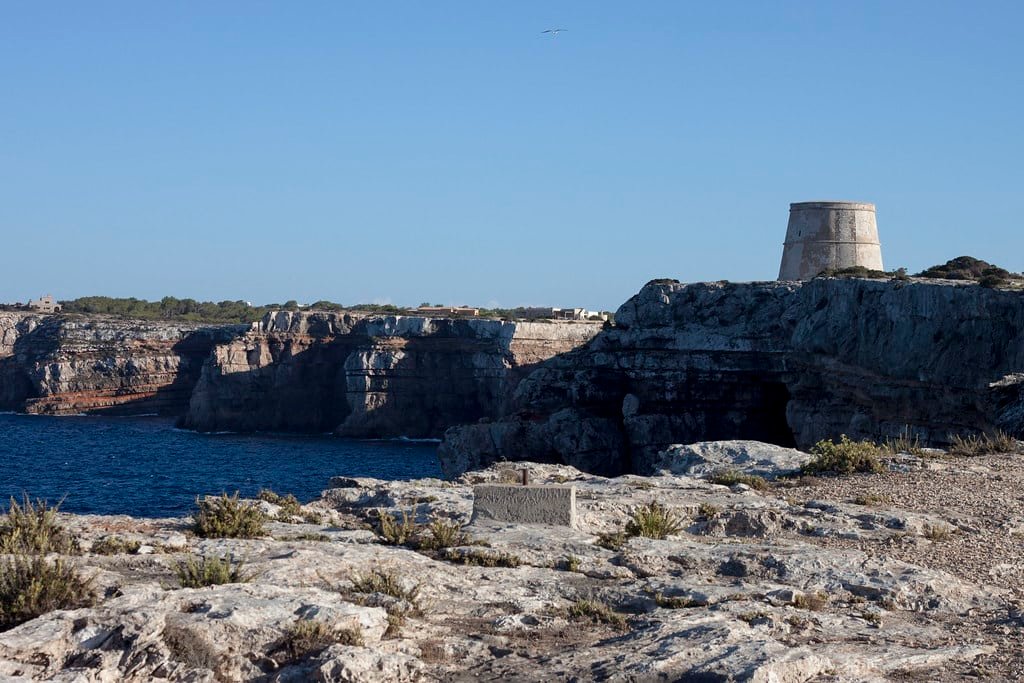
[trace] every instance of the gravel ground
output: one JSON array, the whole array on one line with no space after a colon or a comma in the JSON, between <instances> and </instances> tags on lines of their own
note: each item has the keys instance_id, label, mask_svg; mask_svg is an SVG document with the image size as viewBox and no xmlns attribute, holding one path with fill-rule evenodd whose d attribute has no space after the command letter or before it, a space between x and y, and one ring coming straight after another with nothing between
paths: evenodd
<instances>
[{"instance_id":1,"label":"gravel ground","mask_svg":"<svg viewBox=\"0 0 1024 683\"><path fill-rule=\"evenodd\" d=\"M949 523L949 534L939 529L931 540L895 533L887 540L875 542L825 538L814 539L823 546L853 548L874 554L883 554L924 567L945 570L964 579L1011 590L1004 609L990 614L970 614L948 624L952 636L995 644L998 652L978 660L973 666L933 672L925 680L952 681L968 679L1024 681L1024 560L1021 556L1024 539L1024 454L1006 454L964 458L943 457L923 459L910 471L843 477L804 477L785 489L786 495L797 500L830 500L864 503L880 511L888 508L935 514Z\"/></svg>"}]
</instances>

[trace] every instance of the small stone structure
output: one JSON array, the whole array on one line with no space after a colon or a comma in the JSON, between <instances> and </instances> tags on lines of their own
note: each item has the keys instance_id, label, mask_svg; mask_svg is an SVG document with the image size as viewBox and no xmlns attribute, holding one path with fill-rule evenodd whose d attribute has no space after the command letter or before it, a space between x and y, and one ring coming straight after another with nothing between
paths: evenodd
<instances>
[{"instance_id":1,"label":"small stone structure","mask_svg":"<svg viewBox=\"0 0 1024 683\"><path fill-rule=\"evenodd\" d=\"M51 295L48 294L37 300L30 300L27 307L31 310L46 313L52 313L61 311L61 306L54 299Z\"/></svg>"},{"instance_id":2,"label":"small stone structure","mask_svg":"<svg viewBox=\"0 0 1024 683\"><path fill-rule=\"evenodd\" d=\"M873 270L883 270L880 245L876 223L875 205L868 203L837 201L792 203L778 280L784 281L812 279L823 271L860 266Z\"/></svg>"},{"instance_id":3,"label":"small stone structure","mask_svg":"<svg viewBox=\"0 0 1024 683\"><path fill-rule=\"evenodd\" d=\"M471 523L481 519L527 524L540 524L575 527L576 522L576 491L574 486L520 485L479 485L474 488L474 503Z\"/></svg>"}]
</instances>

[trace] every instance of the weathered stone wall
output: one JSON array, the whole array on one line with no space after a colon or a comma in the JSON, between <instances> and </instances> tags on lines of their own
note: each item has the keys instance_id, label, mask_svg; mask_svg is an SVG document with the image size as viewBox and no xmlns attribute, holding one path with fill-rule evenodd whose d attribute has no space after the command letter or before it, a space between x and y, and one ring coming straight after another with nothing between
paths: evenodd
<instances>
[{"instance_id":1,"label":"weathered stone wall","mask_svg":"<svg viewBox=\"0 0 1024 683\"><path fill-rule=\"evenodd\" d=\"M1021 427L1020 382L1012 373L1024 372L1024 298L1018 293L950 283L882 281L857 279L817 279L807 283L785 282L737 284L653 282L618 309L615 328L602 333L585 347L545 362L519 385L508 419L449 430L441 449L443 467L451 474L499 460L531 459L565 463L597 473L648 472L659 451L670 444L723 439L753 439L806 448L818 440L846 434L856 438L882 439L908 431L930 444L943 444L950 433ZM989 385L1008 377L998 388Z\"/></svg>"},{"instance_id":2,"label":"weathered stone wall","mask_svg":"<svg viewBox=\"0 0 1024 683\"><path fill-rule=\"evenodd\" d=\"M215 349L194 392L184 426L200 430L269 430L332 431L349 436L384 437L388 436L439 437L449 426L500 416L515 384L536 363L584 344L601 329L598 323L517 323L492 320L451 319L404 316L367 316L331 313L283 312L269 315L245 335Z\"/></svg>"},{"instance_id":3,"label":"weathered stone wall","mask_svg":"<svg viewBox=\"0 0 1024 683\"><path fill-rule=\"evenodd\" d=\"M804 202L790 204L790 215L778 280L808 280L828 269L840 269L859 266L874 270L883 270L881 251L876 222L875 206L869 203L847 202Z\"/></svg>"}]
</instances>

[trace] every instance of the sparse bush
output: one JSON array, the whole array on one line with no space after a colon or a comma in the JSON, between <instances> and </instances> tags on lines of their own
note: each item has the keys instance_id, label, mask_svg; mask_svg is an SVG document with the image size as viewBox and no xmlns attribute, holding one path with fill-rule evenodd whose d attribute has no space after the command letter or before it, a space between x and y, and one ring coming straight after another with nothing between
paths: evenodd
<instances>
[{"instance_id":1,"label":"sparse bush","mask_svg":"<svg viewBox=\"0 0 1024 683\"><path fill-rule=\"evenodd\" d=\"M463 553L455 553L450 551L444 553L444 559L457 562L468 565L487 567L496 567L513 568L518 567L521 563L519 557L506 552L494 551L471 550Z\"/></svg>"},{"instance_id":2,"label":"sparse bush","mask_svg":"<svg viewBox=\"0 0 1024 683\"><path fill-rule=\"evenodd\" d=\"M193 513L194 523L193 530L198 536L208 538L257 538L266 535L265 527L266 517L256 504L240 501L238 491L230 497L225 492L219 496L209 496L196 499L197 511Z\"/></svg>"},{"instance_id":3,"label":"sparse bush","mask_svg":"<svg viewBox=\"0 0 1024 683\"><path fill-rule=\"evenodd\" d=\"M358 593L368 594L379 593L393 597L408 602L414 609L418 610L421 585L417 583L411 586L401 577L396 572L379 569L373 569L369 574L353 574L350 578L352 585L352 590Z\"/></svg>"},{"instance_id":4,"label":"sparse bush","mask_svg":"<svg viewBox=\"0 0 1024 683\"><path fill-rule=\"evenodd\" d=\"M426 534L420 539L419 548L427 550L435 550L466 545L469 543L469 539L458 522L439 519L435 519L426 527Z\"/></svg>"},{"instance_id":5,"label":"sparse bush","mask_svg":"<svg viewBox=\"0 0 1024 683\"><path fill-rule=\"evenodd\" d=\"M354 646L364 646L364 639L359 631L352 629L339 629L321 620L301 619L291 625L277 649L284 652L290 661L294 661L310 656L315 656L335 644Z\"/></svg>"},{"instance_id":6,"label":"sparse bush","mask_svg":"<svg viewBox=\"0 0 1024 683\"><path fill-rule=\"evenodd\" d=\"M140 542L136 540L130 540L115 536L106 536L99 541L93 544L91 551L93 554L102 555L135 554L141 546Z\"/></svg>"},{"instance_id":7,"label":"sparse bush","mask_svg":"<svg viewBox=\"0 0 1024 683\"><path fill-rule=\"evenodd\" d=\"M951 528L945 526L926 524L923 529L922 535L929 540L936 542L941 542L947 540L952 536L952 532Z\"/></svg>"},{"instance_id":8,"label":"sparse bush","mask_svg":"<svg viewBox=\"0 0 1024 683\"><path fill-rule=\"evenodd\" d=\"M982 260L967 256L959 256L942 265L931 267L919 273L916 277L961 280L970 280L979 281L986 277L1007 280L1017 277L1004 269Z\"/></svg>"},{"instance_id":9,"label":"sparse bush","mask_svg":"<svg viewBox=\"0 0 1024 683\"><path fill-rule=\"evenodd\" d=\"M821 440L812 447L811 452L814 458L802 467L801 471L808 474L825 473L851 474L856 472L867 473L879 473L885 471L885 466L881 460L882 448L869 441L854 442L843 433L838 443L831 440Z\"/></svg>"},{"instance_id":10,"label":"sparse bush","mask_svg":"<svg viewBox=\"0 0 1024 683\"><path fill-rule=\"evenodd\" d=\"M78 543L57 520L59 504L50 508L45 500L37 500L34 504L26 495L20 505L12 496L9 509L5 516L0 519L0 554L42 554L51 553L70 554L78 552Z\"/></svg>"},{"instance_id":11,"label":"sparse bush","mask_svg":"<svg viewBox=\"0 0 1024 683\"><path fill-rule=\"evenodd\" d=\"M792 602L793 606L801 609L813 611L821 611L828 603L828 595L821 593L802 593L795 596Z\"/></svg>"},{"instance_id":12,"label":"sparse bush","mask_svg":"<svg viewBox=\"0 0 1024 683\"><path fill-rule=\"evenodd\" d=\"M632 512L632 518L627 524L625 530L627 535L640 536L656 539L664 539L671 535L679 533L683 528L683 523L679 516L660 503L653 501L645 505L635 508Z\"/></svg>"},{"instance_id":13,"label":"sparse bush","mask_svg":"<svg viewBox=\"0 0 1024 683\"><path fill-rule=\"evenodd\" d=\"M716 472L711 475L708 480L712 483L731 487L737 484L744 484L756 490L763 490L767 488L768 484L764 478L758 475L746 474L734 469L728 469Z\"/></svg>"},{"instance_id":14,"label":"sparse bush","mask_svg":"<svg viewBox=\"0 0 1024 683\"><path fill-rule=\"evenodd\" d=\"M883 447L884 451L891 455L896 455L904 453L917 457L921 457L925 454L920 444L919 438L916 434L911 436L909 428L903 431L898 437L887 439Z\"/></svg>"},{"instance_id":15,"label":"sparse bush","mask_svg":"<svg viewBox=\"0 0 1024 683\"><path fill-rule=\"evenodd\" d=\"M863 506L874 506L883 502L883 498L877 495L871 494L860 494L852 499L852 503Z\"/></svg>"},{"instance_id":16,"label":"sparse bush","mask_svg":"<svg viewBox=\"0 0 1024 683\"><path fill-rule=\"evenodd\" d=\"M885 279L896 277L898 273L869 269L863 266L851 266L846 268L836 269L827 269L821 272L817 277L858 278Z\"/></svg>"},{"instance_id":17,"label":"sparse bush","mask_svg":"<svg viewBox=\"0 0 1024 683\"><path fill-rule=\"evenodd\" d=\"M666 596L660 592L654 594L654 600L658 606L667 609L682 609L703 606L703 604L687 596Z\"/></svg>"},{"instance_id":18,"label":"sparse bush","mask_svg":"<svg viewBox=\"0 0 1024 683\"><path fill-rule=\"evenodd\" d=\"M19 554L0 561L0 631L6 630L50 611L90 606L95 603L95 594L91 579L82 578L74 564L60 558L51 561L39 555L31 556Z\"/></svg>"},{"instance_id":19,"label":"sparse bush","mask_svg":"<svg viewBox=\"0 0 1024 683\"><path fill-rule=\"evenodd\" d=\"M407 545L415 539L421 529L415 520L415 509L408 513L404 510L400 511L401 517L400 523L392 514L378 509L378 517L377 532L384 542L391 545Z\"/></svg>"},{"instance_id":20,"label":"sparse bush","mask_svg":"<svg viewBox=\"0 0 1024 683\"><path fill-rule=\"evenodd\" d=\"M246 583L252 578L243 572L243 563L228 557L203 557L191 556L178 564L175 570L182 588L196 588L233 583Z\"/></svg>"},{"instance_id":21,"label":"sparse bush","mask_svg":"<svg viewBox=\"0 0 1024 683\"><path fill-rule=\"evenodd\" d=\"M302 515L301 505L296 497L291 493L282 496L271 490L262 488L258 494L259 499L278 506L281 508L278 514L280 521L290 521L291 517Z\"/></svg>"},{"instance_id":22,"label":"sparse bush","mask_svg":"<svg viewBox=\"0 0 1024 683\"><path fill-rule=\"evenodd\" d=\"M573 620L607 624L619 629L624 629L626 625L626 616L614 611L607 605L599 601L583 599L578 599L567 610L567 616Z\"/></svg>"},{"instance_id":23,"label":"sparse bush","mask_svg":"<svg viewBox=\"0 0 1024 683\"><path fill-rule=\"evenodd\" d=\"M579 557L574 555L569 555L564 561L562 566L564 570L575 573L579 573L581 570L581 562Z\"/></svg>"},{"instance_id":24,"label":"sparse bush","mask_svg":"<svg viewBox=\"0 0 1024 683\"><path fill-rule=\"evenodd\" d=\"M619 551L625 544L629 540L630 536L623 531L619 530L614 532L606 532L599 534L596 544L601 547L614 551Z\"/></svg>"},{"instance_id":25,"label":"sparse bush","mask_svg":"<svg viewBox=\"0 0 1024 683\"><path fill-rule=\"evenodd\" d=\"M721 513L721 509L717 506L711 503L703 502L698 507L698 515L703 518L709 520L717 518Z\"/></svg>"},{"instance_id":26,"label":"sparse bush","mask_svg":"<svg viewBox=\"0 0 1024 683\"><path fill-rule=\"evenodd\" d=\"M1018 451L1019 447L1017 440L1013 437L1000 430L990 434L960 436L962 435L953 435L949 436L950 441L949 454L957 456L977 456L993 454L1014 453Z\"/></svg>"}]
</instances>

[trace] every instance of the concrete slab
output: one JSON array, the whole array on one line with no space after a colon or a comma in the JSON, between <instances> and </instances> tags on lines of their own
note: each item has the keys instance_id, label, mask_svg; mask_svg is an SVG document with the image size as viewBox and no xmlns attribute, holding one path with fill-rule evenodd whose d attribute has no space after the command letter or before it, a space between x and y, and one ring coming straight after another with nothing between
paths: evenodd
<instances>
[{"instance_id":1,"label":"concrete slab","mask_svg":"<svg viewBox=\"0 0 1024 683\"><path fill-rule=\"evenodd\" d=\"M474 487L474 505L471 523L479 519L493 520L526 524L538 524L575 527L576 521L576 490L574 486L522 485L480 485Z\"/></svg>"}]
</instances>

